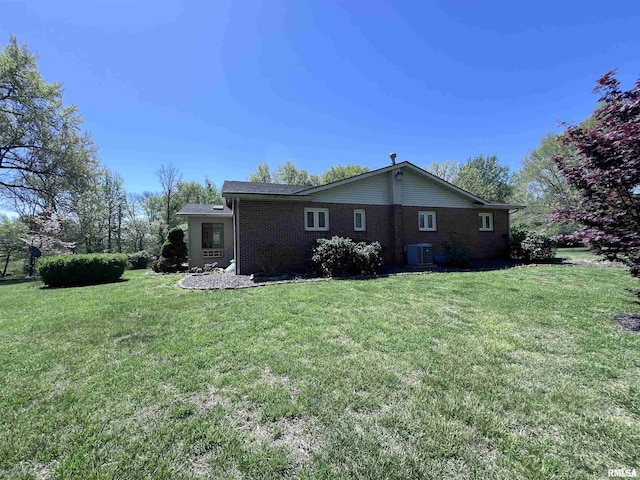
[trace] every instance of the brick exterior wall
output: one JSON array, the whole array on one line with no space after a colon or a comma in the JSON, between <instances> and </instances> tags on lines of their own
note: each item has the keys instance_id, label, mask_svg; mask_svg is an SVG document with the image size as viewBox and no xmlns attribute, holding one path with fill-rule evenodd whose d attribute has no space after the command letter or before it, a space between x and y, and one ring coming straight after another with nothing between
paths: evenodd
<instances>
[{"instance_id":1,"label":"brick exterior wall","mask_svg":"<svg viewBox=\"0 0 640 480\"><path fill-rule=\"evenodd\" d=\"M336 235L352 238L357 241L379 241L384 248L386 263L404 264L404 249L409 243L432 243L435 254L442 254L442 242L454 240L470 249L474 258L490 258L504 255L507 242L503 235L508 234L508 211L504 210L416 207L393 205L361 205L288 201L256 201L241 199L239 211L240 225L239 246L240 252L238 260L240 274L250 274L267 267L286 268L292 270L304 270L305 257L313 241L318 238ZM305 221L304 208L329 208L329 231L305 231ZM421 232L418 228L418 214L420 210L436 211L437 232ZM494 227L493 232L480 232L478 216L479 211L493 213ZM357 208L366 210L366 232L354 232L353 211Z\"/></svg>"},{"instance_id":2,"label":"brick exterior wall","mask_svg":"<svg viewBox=\"0 0 640 480\"><path fill-rule=\"evenodd\" d=\"M508 240L504 236L509 234L509 215L508 210L446 208L419 207L413 207L403 206L404 220L403 227L404 245L418 243L431 243L433 247L433 254L444 254L443 242L455 242L470 249L473 258L478 259L495 258L503 256L507 253ZM420 231L418 224L418 211L435 211L437 231ZM478 213L493 213L493 231L480 231Z\"/></svg>"}]
</instances>

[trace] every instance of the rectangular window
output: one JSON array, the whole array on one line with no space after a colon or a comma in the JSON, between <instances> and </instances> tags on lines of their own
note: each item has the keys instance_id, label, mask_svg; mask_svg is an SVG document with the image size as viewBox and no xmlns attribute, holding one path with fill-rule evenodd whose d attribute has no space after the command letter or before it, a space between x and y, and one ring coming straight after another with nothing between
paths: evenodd
<instances>
[{"instance_id":1,"label":"rectangular window","mask_svg":"<svg viewBox=\"0 0 640 480\"><path fill-rule=\"evenodd\" d=\"M365 231L366 229L366 221L365 210L363 209L355 209L354 212L354 231Z\"/></svg>"},{"instance_id":2,"label":"rectangular window","mask_svg":"<svg viewBox=\"0 0 640 480\"><path fill-rule=\"evenodd\" d=\"M202 223L202 250L207 249L220 248L224 246L224 229L222 223Z\"/></svg>"},{"instance_id":3,"label":"rectangular window","mask_svg":"<svg viewBox=\"0 0 640 480\"><path fill-rule=\"evenodd\" d=\"M325 208L305 208L305 231L329 231L329 209Z\"/></svg>"},{"instance_id":4,"label":"rectangular window","mask_svg":"<svg viewBox=\"0 0 640 480\"><path fill-rule=\"evenodd\" d=\"M480 226L479 230L482 231L493 231L493 214L491 213L479 213L479 220Z\"/></svg>"},{"instance_id":5,"label":"rectangular window","mask_svg":"<svg viewBox=\"0 0 640 480\"><path fill-rule=\"evenodd\" d=\"M436 213L433 211L421 211L418 213L419 227L419 231L437 231L436 217Z\"/></svg>"}]
</instances>

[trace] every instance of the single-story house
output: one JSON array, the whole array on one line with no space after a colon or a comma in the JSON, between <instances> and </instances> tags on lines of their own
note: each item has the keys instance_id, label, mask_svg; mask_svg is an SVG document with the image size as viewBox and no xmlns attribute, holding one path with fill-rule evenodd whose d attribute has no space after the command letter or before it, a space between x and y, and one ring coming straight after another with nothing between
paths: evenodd
<instances>
[{"instance_id":1,"label":"single-story house","mask_svg":"<svg viewBox=\"0 0 640 480\"><path fill-rule=\"evenodd\" d=\"M312 242L318 237L344 236L359 241L379 241L384 249L385 261L390 264L402 264L416 259L414 247L425 247L424 251L434 255L442 254L444 242L454 242L469 249L474 259L495 258L506 254L509 236L509 212L515 206L487 201L453 185L409 162L402 162L322 186L285 185L225 180L222 190L226 205L187 204L178 214L187 217L189 233L189 266L200 266L214 261L225 267L234 258L238 274L250 274L265 269L283 268L301 271ZM429 262L423 259L419 263Z\"/></svg>"}]
</instances>

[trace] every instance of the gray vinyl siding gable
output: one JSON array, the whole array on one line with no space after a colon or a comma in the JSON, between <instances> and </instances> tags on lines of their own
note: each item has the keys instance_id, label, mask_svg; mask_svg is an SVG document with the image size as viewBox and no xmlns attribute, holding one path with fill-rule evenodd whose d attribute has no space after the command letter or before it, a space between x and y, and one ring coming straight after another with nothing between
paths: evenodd
<instances>
[{"instance_id":1,"label":"gray vinyl siding gable","mask_svg":"<svg viewBox=\"0 0 640 480\"><path fill-rule=\"evenodd\" d=\"M381 205L388 205L390 196L389 191L389 178L387 174L379 174L358 180L313 194L313 202L334 203L358 204Z\"/></svg>"},{"instance_id":2,"label":"gray vinyl siding gable","mask_svg":"<svg viewBox=\"0 0 640 480\"><path fill-rule=\"evenodd\" d=\"M419 175L407 169L403 169L402 190L401 197L402 201L402 205L411 206L447 207L462 208L467 208L474 205L471 200L426 178L425 176Z\"/></svg>"}]
</instances>

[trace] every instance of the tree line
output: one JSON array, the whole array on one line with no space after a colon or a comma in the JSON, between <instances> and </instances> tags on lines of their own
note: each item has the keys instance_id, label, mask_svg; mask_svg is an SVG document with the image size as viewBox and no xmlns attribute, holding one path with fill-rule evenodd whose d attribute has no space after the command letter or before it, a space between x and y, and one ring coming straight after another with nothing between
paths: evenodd
<instances>
[{"instance_id":1,"label":"tree line","mask_svg":"<svg viewBox=\"0 0 640 480\"><path fill-rule=\"evenodd\" d=\"M63 104L62 84L44 82L37 65L37 57L12 36L0 56L0 202L19 213L19 219L0 218L0 252L7 263L11 255L30 243L48 252L74 251L78 253L147 251L156 256L169 230L181 222L176 213L187 203L222 204L221 190L207 178L203 183L182 180L179 170L171 165L161 165L156 173L161 192L130 193L125 190L122 177L99 163L96 147L89 134L82 130L82 119L76 107ZM513 222L539 232L587 241L603 254L627 262L637 274L640 255L640 80L631 91L621 91L613 71L600 79L596 91L604 92L592 115L578 126L570 126L560 135L549 134L522 161L520 171L512 172L494 155L469 157L465 162L447 161L428 164L424 169L457 186L487 200L527 206L513 213ZM248 181L315 186L327 184L368 172L368 167L355 164L333 166L319 175L312 174L288 161L272 170L267 163L259 164Z\"/></svg>"}]
</instances>

